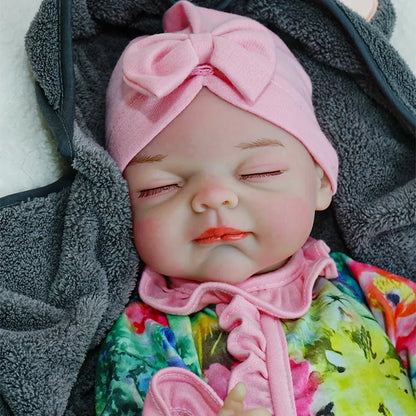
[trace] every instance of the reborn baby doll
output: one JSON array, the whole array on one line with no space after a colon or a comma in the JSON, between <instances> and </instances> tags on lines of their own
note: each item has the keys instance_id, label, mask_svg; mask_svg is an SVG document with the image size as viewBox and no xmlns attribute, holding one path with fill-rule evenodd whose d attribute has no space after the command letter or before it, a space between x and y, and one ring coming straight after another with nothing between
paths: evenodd
<instances>
[{"instance_id":1,"label":"reborn baby doll","mask_svg":"<svg viewBox=\"0 0 416 416\"><path fill-rule=\"evenodd\" d=\"M416 285L402 278L356 262L339 253L330 255L326 243L309 238L316 210L326 209L336 189L338 163L336 153L322 132L315 117L311 99L312 91L309 77L279 37L251 19L179 2L165 13L163 34L137 38L128 45L114 70L108 90L107 113L107 146L128 182L132 209L134 240L138 253L146 265L139 286L139 297L132 300L107 337L97 365L96 408L98 415L193 415L197 416L330 415L415 415Z\"/></svg>"}]
</instances>

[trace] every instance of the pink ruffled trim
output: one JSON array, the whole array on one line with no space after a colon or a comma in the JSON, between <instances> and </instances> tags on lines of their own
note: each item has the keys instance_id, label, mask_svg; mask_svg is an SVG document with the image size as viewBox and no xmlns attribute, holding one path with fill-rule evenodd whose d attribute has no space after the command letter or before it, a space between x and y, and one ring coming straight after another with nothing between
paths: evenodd
<instances>
[{"instance_id":1,"label":"pink ruffled trim","mask_svg":"<svg viewBox=\"0 0 416 416\"><path fill-rule=\"evenodd\" d=\"M168 367L157 372L152 378L143 408L143 416L216 416L223 404L223 402L212 389L208 384L190 371L175 367Z\"/></svg>"}]
</instances>

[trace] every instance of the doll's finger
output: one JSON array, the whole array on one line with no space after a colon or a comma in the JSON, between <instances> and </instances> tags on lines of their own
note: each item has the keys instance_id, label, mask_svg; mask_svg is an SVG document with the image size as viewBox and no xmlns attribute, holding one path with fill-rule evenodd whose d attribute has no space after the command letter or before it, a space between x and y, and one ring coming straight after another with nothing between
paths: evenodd
<instances>
[{"instance_id":1,"label":"doll's finger","mask_svg":"<svg viewBox=\"0 0 416 416\"><path fill-rule=\"evenodd\" d=\"M220 411L217 416L238 416L244 412L244 406L243 401L246 395L247 390L244 383L238 383L228 394L224 401L223 407Z\"/></svg>"},{"instance_id":2,"label":"doll's finger","mask_svg":"<svg viewBox=\"0 0 416 416\"><path fill-rule=\"evenodd\" d=\"M245 411L240 415L242 416L272 416L270 412L267 409L263 408L255 408L257 409L253 409Z\"/></svg>"},{"instance_id":3,"label":"doll's finger","mask_svg":"<svg viewBox=\"0 0 416 416\"><path fill-rule=\"evenodd\" d=\"M236 413L231 409L221 408L217 415L218 416L236 416Z\"/></svg>"},{"instance_id":4,"label":"doll's finger","mask_svg":"<svg viewBox=\"0 0 416 416\"><path fill-rule=\"evenodd\" d=\"M247 388L244 382L238 382L234 387L228 394L226 400L229 399L233 401L240 402L242 402L246 396L247 392Z\"/></svg>"}]
</instances>

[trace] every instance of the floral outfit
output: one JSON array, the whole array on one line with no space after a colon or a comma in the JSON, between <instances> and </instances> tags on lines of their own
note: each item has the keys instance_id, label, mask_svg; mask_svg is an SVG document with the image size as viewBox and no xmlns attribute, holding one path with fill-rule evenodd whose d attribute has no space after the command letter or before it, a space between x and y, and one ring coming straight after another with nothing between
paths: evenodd
<instances>
[{"instance_id":1,"label":"floral outfit","mask_svg":"<svg viewBox=\"0 0 416 416\"><path fill-rule=\"evenodd\" d=\"M146 269L140 283L140 300L134 298L108 335L98 359L96 386L96 409L98 415L141 415L165 415L215 416L229 390L239 381L244 381L249 388L245 402L246 408L267 407L273 415L323 416L340 415L416 415L416 284L372 266L359 263L340 253L328 254L328 248L323 242L310 239L280 270L254 277L236 285L212 282L199 283L178 279L168 279Z\"/></svg>"}]
</instances>

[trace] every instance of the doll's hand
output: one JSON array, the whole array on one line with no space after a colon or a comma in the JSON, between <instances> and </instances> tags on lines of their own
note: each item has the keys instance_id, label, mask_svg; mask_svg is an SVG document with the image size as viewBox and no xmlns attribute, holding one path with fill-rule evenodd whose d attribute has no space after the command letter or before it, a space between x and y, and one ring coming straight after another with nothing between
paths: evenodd
<instances>
[{"instance_id":1,"label":"doll's hand","mask_svg":"<svg viewBox=\"0 0 416 416\"><path fill-rule=\"evenodd\" d=\"M217 416L271 416L270 412L264 408L259 408L248 410L244 410L244 406L243 401L245 397L247 392L247 386L243 383L238 383L229 393L224 402L223 406L218 413Z\"/></svg>"}]
</instances>

